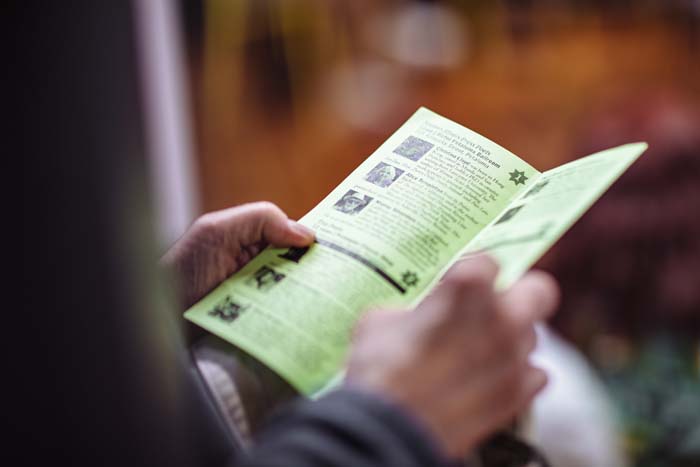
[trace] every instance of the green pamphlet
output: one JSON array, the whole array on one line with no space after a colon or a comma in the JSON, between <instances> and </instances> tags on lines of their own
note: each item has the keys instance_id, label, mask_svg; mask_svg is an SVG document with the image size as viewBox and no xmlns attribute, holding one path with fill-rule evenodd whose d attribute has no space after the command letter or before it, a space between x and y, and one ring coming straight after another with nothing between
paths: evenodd
<instances>
[{"instance_id":1,"label":"green pamphlet","mask_svg":"<svg viewBox=\"0 0 700 467\"><path fill-rule=\"evenodd\" d=\"M299 222L316 231L317 241L310 248L267 249L185 313L186 318L258 358L305 395L313 395L329 384L342 370L352 327L360 315L372 306L413 307L429 292L449 267L459 259L485 250L501 265L496 287L506 288L526 271L648 147L645 143L630 144L600 152L542 173L495 143L423 107Z\"/></svg>"}]
</instances>

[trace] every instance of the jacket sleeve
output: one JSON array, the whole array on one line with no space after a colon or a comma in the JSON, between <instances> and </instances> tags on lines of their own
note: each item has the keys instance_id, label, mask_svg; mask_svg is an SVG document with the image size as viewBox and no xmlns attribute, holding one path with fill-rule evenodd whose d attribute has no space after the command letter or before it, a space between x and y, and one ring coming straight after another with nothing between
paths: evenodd
<instances>
[{"instance_id":1,"label":"jacket sleeve","mask_svg":"<svg viewBox=\"0 0 700 467\"><path fill-rule=\"evenodd\" d=\"M236 465L242 467L362 467L387 466L391 467L436 466L447 466L448 462L439 451L431 438L415 420L395 405L370 394L350 389L341 389L315 401L298 402L273 419L258 441L255 447L240 457Z\"/></svg>"}]
</instances>

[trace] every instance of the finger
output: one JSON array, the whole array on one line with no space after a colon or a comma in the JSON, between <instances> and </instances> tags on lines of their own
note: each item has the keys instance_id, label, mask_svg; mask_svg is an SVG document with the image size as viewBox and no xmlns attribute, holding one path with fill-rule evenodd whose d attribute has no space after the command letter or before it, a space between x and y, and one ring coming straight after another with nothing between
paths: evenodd
<instances>
[{"instance_id":1,"label":"finger","mask_svg":"<svg viewBox=\"0 0 700 467\"><path fill-rule=\"evenodd\" d=\"M498 272L498 266L491 258L484 256L479 256L472 259L460 261L453 266L446 274L434 293L428 298L433 301L428 306L438 308L445 316L452 326L454 319L470 323L474 318L485 315L492 306L495 296L493 284Z\"/></svg>"},{"instance_id":2,"label":"finger","mask_svg":"<svg viewBox=\"0 0 700 467\"><path fill-rule=\"evenodd\" d=\"M480 280L490 283L494 281L498 272L498 265L492 258L483 254L482 254L465 259L462 259L456 262L447 272L443 277L443 281L449 281L454 279L461 280L467 279Z\"/></svg>"},{"instance_id":3,"label":"finger","mask_svg":"<svg viewBox=\"0 0 700 467\"><path fill-rule=\"evenodd\" d=\"M214 213L220 226L226 232L233 244L246 245L262 242L277 246L295 246L300 247L309 245L313 242L315 235L310 229L288 218L280 208L270 202L257 202L228 209Z\"/></svg>"},{"instance_id":4,"label":"finger","mask_svg":"<svg viewBox=\"0 0 700 467\"><path fill-rule=\"evenodd\" d=\"M529 365L523 376L520 384L511 404L501 405L503 404L493 404L496 409L500 406L503 406L504 411L500 414L502 423L509 423L513 418L522 414L530 405L538 394L547 386L549 378L546 372L540 368Z\"/></svg>"},{"instance_id":5,"label":"finger","mask_svg":"<svg viewBox=\"0 0 700 467\"><path fill-rule=\"evenodd\" d=\"M491 390L484 394L480 404L466 407L473 415L472 419L478 421L476 437L480 439L489 435L494 431L504 428L525 410L539 392L546 386L548 379L546 373L538 368L528 366L515 378L511 375L504 375L500 382L493 381ZM451 424L455 427L467 423L464 417L453 417ZM458 409L453 412L459 414L463 411Z\"/></svg>"},{"instance_id":6,"label":"finger","mask_svg":"<svg viewBox=\"0 0 700 467\"><path fill-rule=\"evenodd\" d=\"M378 330L384 333L388 326L392 326L398 318L400 313L406 313L401 310L383 309L369 310L361 316L353 328L351 339L354 341L357 336L369 333L373 330Z\"/></svg>"},{"instance_id":7,"label":"finger","mask_svg":"<svg viewBox=\"0 0 700 467\"><path fill-rule=\"evenodd\" d=\"M491 422L493 428L498 429L504 428L511 424L514 419L522 414L532 402L538 393L544 389L547 384L548 380L547 374L541 369L530 366L522 375L516 388L511 397L507 399L493 397L489 403L484 404L481 417L487 416L486 412L490 413L492 417Z\"/></svg>"},{"instance_id":8,"label":"finger","mask_svg":"<svg viewBox=\"0 0 700 467\"><path fill-rule=\"evenodd\" d=\"M501 296L501 308L518 327L528 326L537 321L543 320L552 315L559 303L559 288L553 277L546 273L539 271L532 271L527 274Z\"/></svg>"}]
</instances>

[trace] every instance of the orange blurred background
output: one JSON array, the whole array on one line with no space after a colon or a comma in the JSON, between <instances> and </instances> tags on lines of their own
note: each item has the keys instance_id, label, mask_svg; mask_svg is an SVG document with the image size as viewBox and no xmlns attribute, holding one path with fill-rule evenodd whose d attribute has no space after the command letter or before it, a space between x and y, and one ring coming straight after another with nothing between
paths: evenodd
<instances>
[{"instance_id":1,"label":"orange blurred background","mask_svg":"<svg viewBox=\"0 0 700 467\"><path fill-rule=\"evenodd\" d=\"M190 70L196 118L199 179L203 212L262 198L276 203L296 218L309 210L420 106L425 106L492 139L542 170L584 154L576 154L577 132L597 108L668 93L700 109L700 47L698 2L652 2L455 1L207 0L185 10L190 53Z\"/></svg>"}]
</instances>

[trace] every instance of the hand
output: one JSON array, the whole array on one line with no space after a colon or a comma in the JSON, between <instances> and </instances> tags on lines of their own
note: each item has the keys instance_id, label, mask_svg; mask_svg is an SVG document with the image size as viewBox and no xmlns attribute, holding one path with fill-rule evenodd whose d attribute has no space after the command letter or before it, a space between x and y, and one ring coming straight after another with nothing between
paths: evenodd
<instances>
[{"instance_id":1,"label":"hand","mask_svg":"<svg viewBox=\"0 0 700 467\"><path fill-rule=\"evenodd\" d=\"M300 247L310 245L314 239L314 232L302 225L289 219L280 208L269 202L258 202L209 213L199 217L187 231L161 259L161 264L175 272L180 283L181 300L187 309L228 277L240 269L268 245L283 247L290 246Z\"/></svg>"},{"instance_id":2,"label":"hand","mask_svg":"<svg viewBox=\"0 0 700 467\"><path fill-rule=\"evenodd\" d=\"M448 272L436 290L419 305L414 312L376 312L365 315L356 330L347 373L348 383L383 395L405 407L431 430L448 455L462 458L484 438L506 425L527 406L534 396L546 383L546 373L529 365L528 358L536 343L534 323L552 314L558 299L558 290L553 278L541 272L529 273L505 293L495 293L493 283L497 273L497 266L492 260L483 257L459 263Z\"/></svg>"}]
</instances>

